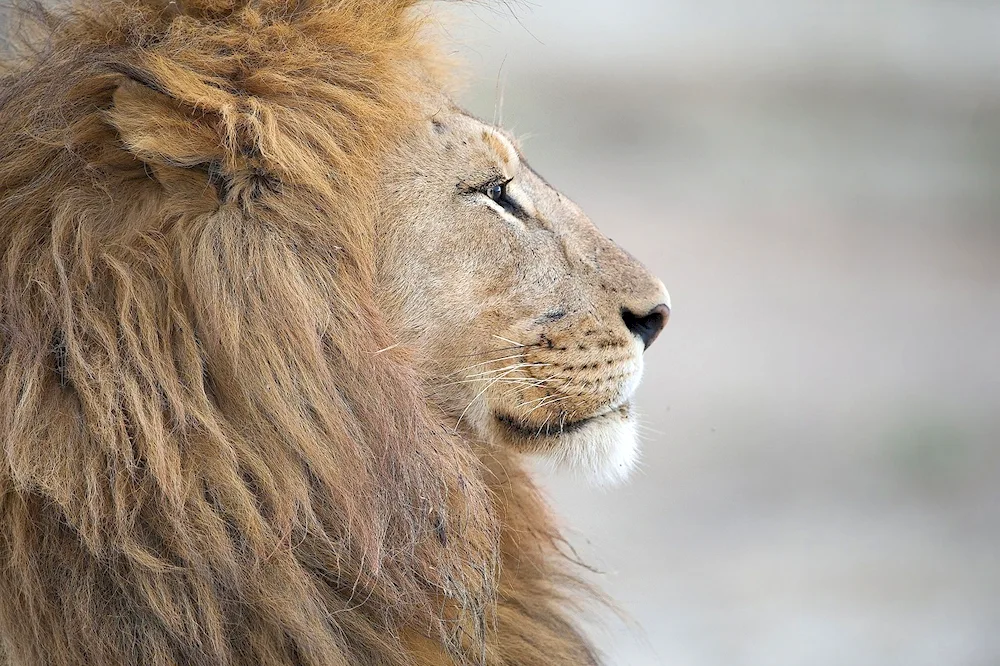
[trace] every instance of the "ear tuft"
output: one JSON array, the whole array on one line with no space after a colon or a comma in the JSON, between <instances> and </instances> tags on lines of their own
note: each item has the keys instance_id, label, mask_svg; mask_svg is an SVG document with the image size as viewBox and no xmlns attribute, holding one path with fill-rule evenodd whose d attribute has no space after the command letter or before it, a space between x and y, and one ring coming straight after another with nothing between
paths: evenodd
<instances>
[{"instance_id":1,"label":"ear tuft","mask_svg":"<svg viewBox=\"0 0 1000 666\"><path fill-rule=\"evenodd\" d=\"M123 75L123 79L113 95L112 107L105 116L117 130L126 149L144 162L181 167L188 167L220 161L223 157L222 118L230 114L236 105L236 97L225 88L225 82L208 80L162 57L152 54L144 54L110 66L111 70Z\"/></svg>"},{"instance_id":2,"label":"ear tuft","mask_svg":"<svg viewBox=\"0 0 1000 666\"><path fill-rule=\"evenodd\" d=\"M113 106L105 115L117 131L125 148L139 159L148 163L188 168L219 161L223 157L219 137L219 117L211 112L198 112L168 95L158 86L131 78L122 82L113 95Z\"/></svg>"}]
</instances>

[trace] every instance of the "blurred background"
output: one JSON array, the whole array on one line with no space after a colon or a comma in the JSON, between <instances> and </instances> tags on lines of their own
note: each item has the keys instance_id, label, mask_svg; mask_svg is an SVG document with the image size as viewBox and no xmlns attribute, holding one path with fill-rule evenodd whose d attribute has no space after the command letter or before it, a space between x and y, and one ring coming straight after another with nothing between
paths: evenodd
<instances>
[{"instance_id":1,"label":"blurred background","mask_svg":"<svg viewBox=\"0 0 1000 666\"><path fill-rule=\"evenodd\" d=\"M584 207L603 230L661 275L673 296L673 320L652 350L638 404L646 423L643 469L627 487L600 492L562 474L544 474L547 490L582 557L605 573L594 578L633 619L626 625L605 612L591 627L593 637L617 666L994 666L1000 663L1000 2L983 0L539 0L532 2L445 3L441 26L466 66L469 84L462 101L478 116L501 121L522 137L531 165Z\"/></svg>"}]
</instances>

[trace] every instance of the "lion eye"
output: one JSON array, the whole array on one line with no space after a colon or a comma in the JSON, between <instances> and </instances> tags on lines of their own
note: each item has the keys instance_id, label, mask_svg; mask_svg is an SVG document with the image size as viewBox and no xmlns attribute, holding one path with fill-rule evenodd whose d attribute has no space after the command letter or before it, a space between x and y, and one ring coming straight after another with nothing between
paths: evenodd
<instances>
[{"instance_id":1,"label":"lion eye","mask_svg":"<svg viewBox=\"0 0 1000 666\"><path fill-rule=\"evenodd\" d=\"M498 203L500 203L507 199L507 193L506 191L508 183L502 183L489 186L486 190L485 193L490 199Z\"/></svg>"},{"instance_id":2,"label":"lion eye","mask_svg":"<svg viewBox=\"0 0 1000 666\"><path fill-rule=\"evenodd\" d=\"M489 184L478 190L508 213L522 220L527 219L529 216L517 202L509 196L508 187L513 179L509 179L504 182Z\"/></svg>"}]
</instances>

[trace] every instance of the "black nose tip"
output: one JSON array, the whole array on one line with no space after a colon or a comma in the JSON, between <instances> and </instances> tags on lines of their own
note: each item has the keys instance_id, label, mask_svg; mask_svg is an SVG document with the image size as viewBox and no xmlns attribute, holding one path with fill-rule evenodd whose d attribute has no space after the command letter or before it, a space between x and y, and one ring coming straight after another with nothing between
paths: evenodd
<instances>
[{"instance_id":1,"label":"black nose tip","mask_svg":"<svg viewBox=\"0 0 1000 666\"><path fill-rule=\"evenodd\" d=\"M646 314L638 315L626 308L622 310L622 318L629 331L643 342L645 348L648 349L664 328L668 320L670 311L668 306L660 304Z\"/></svg>"}]
</instances>

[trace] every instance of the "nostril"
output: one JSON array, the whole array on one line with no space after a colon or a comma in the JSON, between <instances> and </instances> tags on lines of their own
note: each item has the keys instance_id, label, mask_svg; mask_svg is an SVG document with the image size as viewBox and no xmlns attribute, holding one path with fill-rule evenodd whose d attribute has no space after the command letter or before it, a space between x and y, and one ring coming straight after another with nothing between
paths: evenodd
<instances>
[{"instance_id":1,"label":"nostril","mask_svg":"<svg viewBox=\"0 0 1000 666\"><path fill-rule=\"evenodd\" d=\"M638 315L627 308L622 309L622 318L629 331L643 342L645 348L648 349L662 331L668 320L670 311L668 306L660 304L646 314Z\"/></svg>"}]
</instances>

